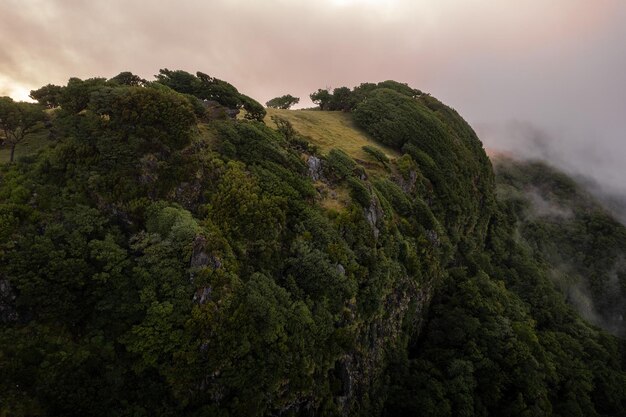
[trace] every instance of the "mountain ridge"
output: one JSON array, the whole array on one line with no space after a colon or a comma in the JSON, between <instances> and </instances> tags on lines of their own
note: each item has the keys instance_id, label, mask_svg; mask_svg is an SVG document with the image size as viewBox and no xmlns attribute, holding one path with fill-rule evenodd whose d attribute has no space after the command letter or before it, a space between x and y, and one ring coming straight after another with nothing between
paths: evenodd
<instances>
[{"instance_id":1,"label":"mountain ridge","mask_svg":"<svg viewBox=\"0 0 626 417\"><path fill-rule=\"evenodd\" d=\"M0 168L0 304L4 326L0 331L1 412L8 415L418 415L619 415L626 406L623 342L582 320L550 281L548 268L518 236L519 208L514 201L498 198L494 170L474 130L452 109L427 94L393 81L342 89L334 102L343 112L267 111L228 83L202 73L162 70L154 83L125 74L112 79L70 80L67 85L40 91L41 100L56 108L51 122L57 135L51 146ZM312 130L298 129L298 115L307 115ZM334 127L337 137L315 132L316 126Z\"/></svg>"}]
</instances>

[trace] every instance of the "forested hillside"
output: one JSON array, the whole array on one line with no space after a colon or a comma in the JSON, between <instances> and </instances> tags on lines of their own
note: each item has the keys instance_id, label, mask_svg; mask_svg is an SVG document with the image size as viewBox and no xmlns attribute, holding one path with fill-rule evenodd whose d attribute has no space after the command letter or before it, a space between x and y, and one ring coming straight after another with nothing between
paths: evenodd
<instances>
[{"instance_id":1,"label":"forested hillside","mask_svg":"<svg viewBox=\"0 0 626 417\"><path fill-rule=\"evenodd\" d=\"M570 236L552 228L517 192L516 174L497 181L491 163L474 131L455 111L422 91L392 81L313 93L322 110L270 112L228 83L209 76L165 69L151 82L126 72L111 79L70 79L66 86L48 85L31 93L42 115L15 147L17 158L0 169L0 416L535 416L620 416L626 409L626 373L623 341L581 319L554 282L553 252ZM572 243L571 251L600 251L617 266L624 235L611 232L609 241ZM602 288L610 266L581 261L579 275ZM609 217L592 217L585 227L612 228ZM20 112L6 100L15 128L20 130ZM20 145L36 139L38 152L20 153ZM584 236L575 217L573 236Z\"/></svg>"},{"instance_id":2,"label":"forested hillside","mask_svg":"<svg viewBox=\"0 0 626 417\"><path fill-rule=\"evenodd\" d=\"M554 282L585 319L619 336L626 336L626 324L623 319L626 314L626 227L617 221L581 186L565 175L540 162L526 163L505 158L498 158L494 161L497 172L499 198L509 203L519 220L519 230L535 258L544 264Z\"/></svg>"}]
</instances>

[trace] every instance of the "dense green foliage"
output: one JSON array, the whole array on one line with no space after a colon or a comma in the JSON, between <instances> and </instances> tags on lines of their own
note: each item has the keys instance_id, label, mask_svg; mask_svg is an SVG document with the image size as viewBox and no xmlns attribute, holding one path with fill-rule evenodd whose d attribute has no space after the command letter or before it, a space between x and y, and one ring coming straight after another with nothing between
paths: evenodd
<instances>
[{"instance_id":1,"label":"dense green foliage","mask_svg":"<svg viewBox=\"0 0 626 417\"><path fill-rule=\"evenodd\" d=\"M245 117L248 119L262 121L266 113L262 105L255 100L247 96L242 94L231 84L227 82L208 75L198 71L195 76L187 72L180 70L161 69L156 77L158 82L178 92L196 97L201 100L217 102L221 105L231 109L238 109L243 108L246 112Z\"/></svg>"},{"instance_id":2,"label":"dense green foliage","mask_svg":"<svg viewBox=\"0 0 626 417\"><path fill-rule=\"evenodd\" d=\"M386 80L377 84L369 83L363 83L358 86L351 89L345 86L336 88L331 93L329 89L319 89L315 92L310 94L311 100L319 106L320 110L339 111L351 111L355 109L358 104L364 102L374 90L383 89L388 89L409 97L414 98L421 96L423 92L412 88L406 84L390 80Z\"/></svg>"},{"instance_id":3,"label":"dense green foliage","mask_svg":"<svg viewBox=\"0 0 626 417\"><path fill-rule=\"evenodd\" d=\"M266 106L269 107L281 109L288 109L299 102L299 98L288 94L278 97L276 97L266 102Z\"/></svg>"},{"instance_id":4,"label":"dense green foliage","mask_svg":"<svg viewBox=\"0 0 626 417\"><path fill-rule=\"evenodd\" d=\"M131 86L141 86L147 84L147 80L143 79L140 77L128 71L124 71L113 77L109 81L117 82L122 85Z\"/></svg>"},{"instance_id":5,"label":"dense green foliage","mask_svg":"<svg viewBox=\"0 0 626 417\"><path fill-rule=\"evenodd\" d=\"M363 146L362 149L376 160L383 164L383 165L387 165L389 162L389 158L380 149L372 147L373 146Z\"/></svg>"},{"instance_id":6,"label":"dense green foliage","mask_svg":"<svg viewBox=\"0 0 626 417\"><path fill-rule=\"evenodd\" d=\"M0 97L0 145L10 146L10 162L13 162L15 149L18 144L23 141L27 134L33 132L46 117L42 107L36 104L24 102L15 102L9 97Z\"/></svg>"},{"instance_id":7,"label":"dense green foliage","mask_svg":"<svg viewBox=\"0 0 626 417\"><path fill-rule=\"evenodd\" d=\"M319 89L315 92L310 94L310 98L313 103L317 104L320 108L320 110L329 110L328 105L332 96L330 92L326 89Z\"/></svg>"},{"instance_id":8,"label":"dense green foliage","mask_svg":"<svg viewBox=\"0 0 626 417\"><path fill-rule=\"evenodd\" d=\"M32 90L29 95L32 99L37 101L40 104L48 108L53 108L59 106L61 95L63 88L60 86L49 84L36 90Z\"/></svg>"},{"instance_id":9,"label":"dense green foliage","mask_svg":"<svg viewBox=\"0 0 626 417\"><path fill-rule=\"evenodd\" d=\"M276 131L255 120L204 117L195 100L214 100L227 107L241 105L247 99L229 84L201 74L162 70L157 83L140 81L125 73L113 79L70 80L61 90L53 122L59 138L44 151L0 169L0 415L265 416L358 415L493 416L617 416L626 408L626 378L620 341L582 321L550 282L545 264L515 238L519 212L511 201L497 201L492 167L472 129L449 107L400 83L365 84L353 89L334 90L333 96L355 99L353 117L370 136L397 149L403 155L390 161L371 151L387 168L368 169L367 164L338 149L319 155L286 120L275 118ZM255 114L256 102L248 102L249 114Z\"/></svg>"},{"instance_id":10,"label":"dense green foliage","mask_svg":"<svg viewBox=\"0 0 626 417\"><path fill-rule=\"evenodd\" d=\"M358 105L354 111L355 122L376 139L409 155L417 164L417 169L427 180L428 204L447 228L448 234L454 243L464 238L464 245L471 245L471 250L477 249L480 242L470 243L472 236L483 237L493 208L493 176L490 165L480 142L473 131L455 112L428 95L423 95L416 99L388 88L371 90L367 100Z\"/></svg>"},{"instance_id":11,"label":"dense green foliage","mask_svg":"<svg viewBox=\"0 0 626 417\"><path fill-rule=\"evenodd\" d=\"M520 232L536 258L547 264L551 277L567 298L586 319L618 335L626 336L626 327L622 319L626 314L626 228L596 203L594 199L570 178L539 162L525 163L500 158L496 165L498 172L498 189L500 197L510 203L520 221Z\"/></svg>"}]
</instances>

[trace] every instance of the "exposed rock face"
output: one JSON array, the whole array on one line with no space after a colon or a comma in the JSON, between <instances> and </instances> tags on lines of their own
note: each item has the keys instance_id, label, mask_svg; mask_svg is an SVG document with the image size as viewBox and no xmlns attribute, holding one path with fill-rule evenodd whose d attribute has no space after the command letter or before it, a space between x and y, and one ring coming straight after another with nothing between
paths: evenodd
<instances>
[{"instance_id":1,"label":"exposed rock face","mask_svg":"<svg viewBox=\"0 0 626 417\"><path fill-rule=\"evenodd\" d=\"M440 244L440 240L438 235L436 231L432 230L428 230L424 233L426 234L426 238L435 246L439 246Z\"/></svg>"},{"instance_id":2,"label":"exposed rock face","mask_svg":"<svg viewBox=\"0 0 626 417\"><path fill-rule=\"evenodd\" d=\"M354 369L353 359L351 355L346 355L336 363L335 370L335 374L341 384L340 394L336 399L337 403L343 408L346 408L350 406L349 401L354 395L353 377Z\"/></svg>"},{"instance_id":3,"label":"exposed rock face","mask_svg":"<svg viewBox=\"0 0 626 417\"><path fill-rule=\"evenodd\" d=\"M365 348L356 352L352 352L337 361L334 372L335 376L341 383L341 389L335 400L342 410L344 415L349 415L362 401L378 391L384 369L384 364L390 351L399 346L403 329L403 323L410 319L410 328L414 329L416 338L419 332L433 294L432 287L432 282L419 286L408 277L401 277L399 287L385 298L384 315L371 323L367 328L362 329L359 339L359 345Z\"/></svg>"},{"instance_id":4,"label":"exposed rock face","mask_svg":"<svg viewBox=\"0 0 626 417\"><path fill-rule=\"evenodd\" d=\"M377 402L376 395L380 393L386 363L389 353L395 349L402 349L404 326L413 329L413 337L418 337L433 295L433 283L439 277L431 277L432 281L419 285L409 276L398 277L397 288L385 297L383 311L376 319L360 328L357 337L359 349L347 353L338 359L331 372L337 384L334 400L344 416L355 415L354 411L364 406L363 402L367 397L370 402ZM297 415L316 415L314 398L304 398L297 399L287 404L283 411L290 409L298 410Z\"/></svg>"},{"instance_id":5,"label":"exposed rock face","mask_svg":"<svg viewBox=\"0 0 626 417\"><path fill-rule=\"evenodd\" d=\"M217 256L207 253L206 247L207 241L204 236L199 235L194 239L192 254L190 260L190 281L193 282L195 272L201 269L209 267L215 270L221 268L222 264L220 259ZM193 297L193 301L199 304L204 304L211 299L210 298L213 289L207 285L196 289Z\"/></svg>"},{"instance_id":6,"label":"exposed rock face","mask_svg":"<svg viewBox=\"0 0 626 417\"><path fill-rule=\"evenodd\" d=\"M15 322L18 318L17 313L14 308L14 302L16 297L10 284L7 279L0 278L0 322L2 323Z\"/></svg>"},{"instance_id":7,"label":"exposed rock face","mask_svg":"<svg viewBox=\"0 0 626 417\"><path fill-rule=\"evenodd\" d=\"M231 109L222 105L218 102L213 100L205 100L201 102L205 107L207 111L206 117L210 120L213 120L229 118L236 118L240 111L237 109Z\"/></svg>"},{"instance_id":8,"label":"exposed rock face","mask_svg":"<svg viewBox=\"0 0 626 417\"><path fill-rule=\"evenodd\" d=\"M226 113L230 118L235 119L236 117L240 112L240 110L236 109L230 109L230 108L226 110Z\"/></svg>"},{"instance_id":9,"label":"exposed rock face","mask_svg":"<svg viewBox=\"0 0 626 417\"><path fill-rule=\"evenodd\" d=\"M192 254L190 260L190 268L198 269L206 267L210 265L212 260L205 250L206 244L206 238L203 236L197 236L194 241Z\"/></svg>"},{"instance_id":10,"label":"exposed rock face","mask_svg":"<svg viewBox=\"0 0 626 417\"><path fill-rule=\"evenodd\" d=\"M365 215L374 232L375 239L378 239L380 232L377 226L379 221L383 219L384 214L382 210L381 205L378 199L374 195L370 202L370 206L365 209Z\"/></svg>"},{"instance_id":11,"label":"exposed rock face","mask_svg":"<svg viewBox=\"0 0 626 417\"><path fill-rule=\"evenodd\" d=\"M415 188L417 180L417 172L413 170L409 171L408 179L398 175L395 179L398 184L405 193L411 193Z\"/></svg>"},{"instance_id":12,"label":"exposed rock face","mask_svg":"<svg viewBox=\"0 0 626 417\"><path fill-rule=\"evenodd\" d=\"M322 177L322 163L321 159L314 156L309 156L307 163L309 175L313 181L319 181Z\"/></svg>"},{"instance_id":13,"label":"exposed rock face","mask_svg":"<svg viewBox=\"0 0 626 417\"><path fill-rule=\"evenodd\" d=\"M173 191L171 197L173 199L187 209L190 210L198 206L198 203L202 201L201 196L202 187L199 182L196 181L192 182L183 182L178 185Z\"/></svg>"},{"instance_id":14,"label":"exposed rock face","mask_svg":"<svg viewBox=\"0 0 626 417\"><path fill-rule=\"evenodd\" d=\"M212 120L223 119L227 117L225 110L219 103L215 101L206 100L202 102L206 108L207 112L206 111L206 116L208 120Z\"/></svg>"},{"instance_id":15,"label":"exposed rock face","mask_svg":"<svg viewBox=\"0 0 626 417\"><path fill-rule=\"evenodd\" d=\"M139 160L141 173L140 174L139 181L143 185L155 183L158 179L158 175L159 161L156 155L152 154L146 154Z\"/></svg>"},{"instance_id":16,"label":"exposed rock face","mask_svg":"<svg viewBox=\"0 0 626 417\"><path fill-rule=\"evenodd\" d=\"M210 286L205 286L196 290L193 297L193 301L201 305L207 303L205 302L209 301L212 290Z\"/></svg>"}]
</instances>

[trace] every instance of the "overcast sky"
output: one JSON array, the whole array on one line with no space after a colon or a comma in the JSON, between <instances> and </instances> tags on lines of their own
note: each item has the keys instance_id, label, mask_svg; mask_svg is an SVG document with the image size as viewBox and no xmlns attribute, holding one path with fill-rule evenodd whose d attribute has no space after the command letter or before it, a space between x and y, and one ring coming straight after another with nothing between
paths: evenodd
<instances>
[{"instance_id":1,"label":"overcast sky","mask_svg":"<svg viewBox=\"0 0 626 417\"><path fill-rule=\"evenodd\" d=\"M458 110L478 131L487 146L535 155L547 155L559 164L592 175L608 187L626 190L626 87L626 2L622 0L178 0L132 1L128 0L0 0L0 94L25 99L29 90L49 83L64 84L69 77L113 76L126 69L150 79L161 68L201 71L233 83L239 90L263 102L275 96L290 93L301 97L301 105L310 105L308 94L320 87L354 86L360 83L394 79L427 91Z\"/></svg>"}]
</instances>

